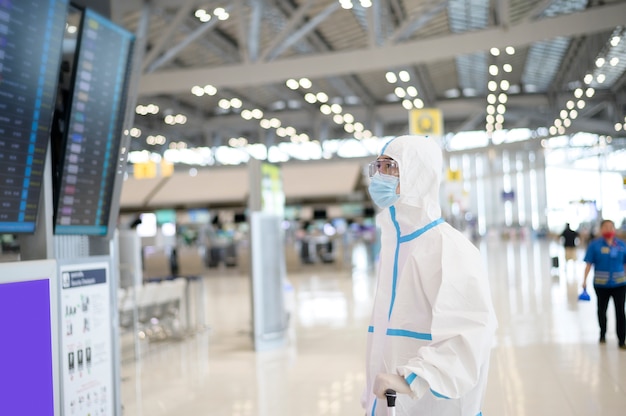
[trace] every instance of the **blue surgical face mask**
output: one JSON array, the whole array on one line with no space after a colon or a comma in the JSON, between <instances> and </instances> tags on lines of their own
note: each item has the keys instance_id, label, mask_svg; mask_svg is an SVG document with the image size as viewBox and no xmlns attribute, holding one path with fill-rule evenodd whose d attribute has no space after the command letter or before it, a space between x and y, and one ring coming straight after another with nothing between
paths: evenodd
<instances>
[{"instance_id":1,"label":"blue surgical face mask","mask_svg":"<svg viewBox=\"0 0 626 416\"><path fill-rule=\"evenodd\" d=\"M399 177L385 174L377 173L371 177L371 181L368 190L373 201L379 208L384 209L389 207L395 203L398 200L399 196L396 191L399 181Z\"/></svg>"}]
</instances>

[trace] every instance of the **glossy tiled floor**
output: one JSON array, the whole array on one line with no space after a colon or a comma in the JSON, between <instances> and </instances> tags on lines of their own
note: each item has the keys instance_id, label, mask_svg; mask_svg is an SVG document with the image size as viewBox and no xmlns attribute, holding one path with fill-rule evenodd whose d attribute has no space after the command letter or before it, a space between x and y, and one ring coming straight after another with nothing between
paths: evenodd
<instances>
[{"instance_id":1,"label":"glossy tiled floor","mask_svg":"<svg viewBox=\"0 0 626 416\"><path fill-rule=\"evenodd\" d=\"M288 347L257 353L251 349L249 278L229 272L204 277L204 297L208 329L179 341L152 342L138 341L133 352L132 338L122 337L122 399L125 415L150 416L217 415L221 416L346 415L362 416L359 399L364 380L365 338L375 281L362 247L356 247L353 256L354 268L312 267L288 275L295 293ZM544 241L493 241L480 242L480 248L488 267L499 324L496 343L493 348L489 382L483 414L487 416L525 416L582 415L621 416L626 415L626 352L617 348L613 304L608 308L609 330L606 345L599 345L594 293L590 302L577 302L584 264L571 262L560 270L550 269L550 256L559 254L563 265L563 252L558 245Z\"/></svg>"}]
</instances>

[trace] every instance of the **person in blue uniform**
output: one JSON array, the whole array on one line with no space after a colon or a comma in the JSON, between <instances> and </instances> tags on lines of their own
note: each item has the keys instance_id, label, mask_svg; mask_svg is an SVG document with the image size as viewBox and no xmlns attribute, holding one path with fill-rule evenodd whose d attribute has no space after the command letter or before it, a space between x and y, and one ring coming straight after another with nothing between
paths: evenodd
<instances>
[{"instance_id":1,"label":"person in blue uniform","mask_svg":"<svg viewBox=\"0 0 626 416\"><path fill-rule=\"evenodd\" d=\"M626 280L625 268L626 258L626 244L615 237L616 232L614 222L610 220L602 220L600 229L602 237L594 240L588 246L584 259L586 265L582 287L586 289L588 275L593 265L594 271L593 284L597 297L597 313L600 329L599 343L605 343L605 339L607 327L607 318L606 314L609 301L612 296L614 302L616 318L616 330L618 338L618 344L620 349L626 350L626 318L625 314Z\"/></svg>"}]
</instances>

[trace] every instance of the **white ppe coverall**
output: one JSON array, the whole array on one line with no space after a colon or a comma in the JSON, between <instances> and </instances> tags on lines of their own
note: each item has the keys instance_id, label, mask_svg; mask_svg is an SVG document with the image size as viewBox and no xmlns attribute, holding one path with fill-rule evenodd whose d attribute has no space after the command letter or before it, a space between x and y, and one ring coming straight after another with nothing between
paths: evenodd
<instances>
[{"instance_id":1,"label":"white ppe coverall","mask_svg":"<svg viewBox=\"0 0 626 416\"><path fill-rule=\"evenodd\" d=\"M486 386L491 346L497 325L487 277L479 252L463 235L441 219L439 192L442 163L441 148L432 138L418 136L400 136L387 143L381 153L398 161L400 196L395 204L379 213L375 219L381 230L381 246L378 268L378 283L368 336L367 357L367 384L362 401L368 415L387 415L387 404L371 392L378 373L397 374L405 378L411 389L411 394L397 394L396 415L453 416L475 416L481 414L481 405Z\"/></svg>"}]
</instances>

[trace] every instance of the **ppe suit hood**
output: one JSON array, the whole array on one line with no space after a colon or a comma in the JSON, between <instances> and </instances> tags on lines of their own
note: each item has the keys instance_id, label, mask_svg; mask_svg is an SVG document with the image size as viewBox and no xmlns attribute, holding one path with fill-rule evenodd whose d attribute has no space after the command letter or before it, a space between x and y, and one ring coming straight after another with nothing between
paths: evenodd
<instances>
[{"instance_id":1,"label":"ppe suit hood","mask_svg":"<svg viewBox=\"0 0 626 416\"><path fill-rule=\"evenodd\" d=\"M381 155L389 156L398 162L400 183L400 198L395 204L398 208L398 221L401 226L421 227L441 217L441 210L439 202L439 191L442 167L442 153L439 144L432 138L420 136L400 136L388 142L382 150Z\"/></svg>"}]
</instances>

